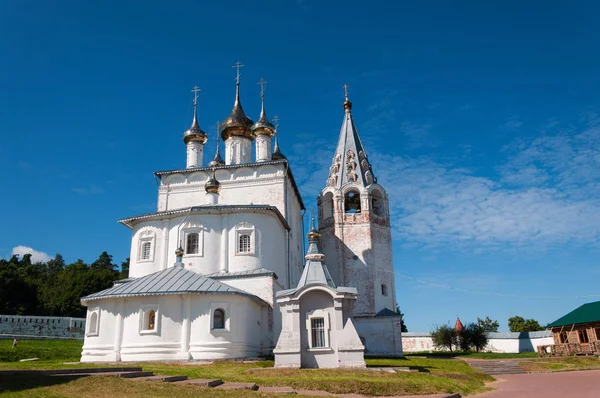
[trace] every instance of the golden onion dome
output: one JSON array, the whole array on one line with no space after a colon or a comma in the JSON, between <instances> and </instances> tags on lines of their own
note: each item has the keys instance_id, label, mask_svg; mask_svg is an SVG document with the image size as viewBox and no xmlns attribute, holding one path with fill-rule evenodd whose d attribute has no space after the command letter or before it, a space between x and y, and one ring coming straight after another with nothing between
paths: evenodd
<instances>
[{"instance_id":1,"label":"golden onion dome","mask_svg":"<svg viewBox=\"0 0 600 398\"><path fill-rule=\"evenodd\" d=\"M198 105L194 104L194 113L193 120L192 124L190 128L184 132L183 137L184 143L186 144L191 141L197 141L202 143L202 144L206 143L207 139L207 134L201 130L198 124L197 117L197 106Z\"/></svg>"},{"instance_id":2,"label":"golden onion dome","mask_svg":"<svg viewBox=\"0 0 600 398\"><path fill-rule=\"evenodd\" d=\"M240 136L252 139L252 134L251 130L254 123L244 112L239 98L239 83L236 83L236 96L233 108L228 118L221 123L221 136L224 141L233 136Z\"/></svg>"},{"instance_id":3,"label":"golden onion dome","mask_svg":"<svg viewBox=\"0 0 600 398\"><path fill-rule=\"evenodd\" d=\"M216 179L215 172L215 168L213 168L211 177L209 179L206 183L205 185L205 189L207 194L218 194L220 191L221 186L220 182Z\"/></svg>"}]
</instances>

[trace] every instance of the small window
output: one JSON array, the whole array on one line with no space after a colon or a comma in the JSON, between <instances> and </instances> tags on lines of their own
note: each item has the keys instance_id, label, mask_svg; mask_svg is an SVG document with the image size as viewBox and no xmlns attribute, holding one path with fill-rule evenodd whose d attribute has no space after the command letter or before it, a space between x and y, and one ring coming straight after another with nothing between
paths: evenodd
<instances>
[{"instance_id":1,"label":"small window","mask_svg":"<svg viewBox=\"0 0 600 398\"><path fill-rule=\"evenodd\" d=\"M239 237L239 243L238 252L241 253L250 253L251 251L251 239L250 235L246 234L241 234Z\"/></svg>"},{"instance_id":2,"label":"small window","mask_svg":"<svg viewBox=\"0 0 600 398\"><path fill-rule=\"evenodd\" d=\"M186 254L198 254L199 252L199 233L195 232L196 233L191 233L187 234L186 250Z\"/></svg>"},{"instance_id":3,"label":"small window","mask_svg":"<svg viewBox=\"0 0 600 398\"><path fill-rule=\"evenodd\" d=\"M225 329L225 314L224 310L220 309L216 309L213 314L213 329Z\"/></svg>"},{"instance_id":4,"label":"small window","mask_svg":"<svg viewBox=\"0 0 600 398\"><path fill-rule=\"evenodd\" d=\"M595 328L596 341L600 341L600 328Z\"/></svg>"},{"instance_id":5,"label":"small window","mask_svg":"<svg viewBox=\"0 0 600 398\"><path fill-rule=\"evenodd\" d=\"M381 294L384 296L388 296L388 288L386 284L382 284L381 287Z\"/></svg>"},{"instance_id":6,"label":"small window","mask_svg":"<svg viewBox=\"0 0 600 398\"><path fill-rule=\"evenodd\" d=\"M155 322L156 314L154 310L150 310L148 313L146 324L146 330L154 330L155 328Z\"/></svg>"},{"instance_id":7,"label":"small window","mask_svg":"<svg viewBox=\"0 0 600 398\"><path fill-rule=\"evenodd\" d=\"M562 345L563 344L568 342L568 333L565 331L559 333L559 341Z\"/></svg>"},{"instance_id":8,"label":"small window","mask_svg":"<svg viewBox=\"0 0 600 398\"><path fill-rule=\"evenodd\" d=\"M312 344L312 348L321 348L326 347L325 334L325 322L324 318L311 318L311 330Z\"/></svg>"},{"instance_id":9,"label":"small window","mask_svg":"<svg viewBox=\"0 0 600 398\"><path fill-rule=\"evenodd\" d=\"M140 334L158 334L158 322L159 320L158 307L154 305L147 306L143 306L140 310Z\"/></svg>"},{"instance_id":10,"label":"small window","mask_svg":"<svg viewBox=\"0 0 600 398\"><path fill-rule=\"evenodd\" d=\"M151 242L143 242L142 245L141 254L140 258L142 259L140 260L148 260L150 259L151 249Z\"/></svg>"},{"instance_id":11,"label":"small window","mask_svg":"<svg viewBox=\"0 0 600 398\"><path fill-rule=\"evenodd\" d=\"M236 254L249 255L254 254L255 244L255 227L251 224L246 222L242 222L237 224L235 228L236 234L236 242L235 240L236 248Z\"/></svg>"},{"instance_id":12,"label":"small window","mask_svg":"<svg viewBox=\"0 0 600 398\"><path fill-rule=\"evenodd\" d=\"M581 344L585 344L589 343L589 338L587 332L587 330L579 330L578 333L579 341Z\"/></svg>"}]
</instances>

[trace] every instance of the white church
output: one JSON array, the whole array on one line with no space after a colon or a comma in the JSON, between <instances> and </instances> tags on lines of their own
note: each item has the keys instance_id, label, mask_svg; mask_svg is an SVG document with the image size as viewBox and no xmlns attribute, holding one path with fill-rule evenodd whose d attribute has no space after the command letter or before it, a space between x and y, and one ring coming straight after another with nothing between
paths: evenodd
<instances>
[{"instance_id":1,"label":"white church","mask_svg":"<svg viewBox=\"0 0 600 398\"><path fill-rule=\"evenodd\" d=\"M305 261L303 219L305 209L289 163L279 148L276 137L277 129L266 117L263 90L261 114L255 123L244 112L240 99L239 67L234 106L229 116L219 126L225 148L223 161L218 148L211 162L204 163L203 149L208 137L198 124L196 92L192 125L183 135L187 155L186 168L154 172L159 181L157 211L120 220L132 233L129 278L115 282L113 287L82 298L81 303L87 307L86 330L81 362L96 362L231 359L275 355L277 367L364 367L363 355L402 356L400 317L397 313L387 193L377 182L352 117L352 104L346 95L342 127L327 181L318 199L318 231L313 227L309 234L309 245Z\"/></svg>"}]
</instances>

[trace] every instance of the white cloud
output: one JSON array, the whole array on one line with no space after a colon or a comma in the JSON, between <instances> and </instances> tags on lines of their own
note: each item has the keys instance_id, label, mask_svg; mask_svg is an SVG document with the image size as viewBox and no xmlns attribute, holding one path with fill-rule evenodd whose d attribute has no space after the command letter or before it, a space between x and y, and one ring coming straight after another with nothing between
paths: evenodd
<instances>
[{"instance_id":1,"label":"white cloud","mask_svg":"<svg viewBox=\"0 0 600 398\"><path fill-rule=\"evenodd\" d=\"M600 223L600 162L600 129L592 129L569 136L558 135L542 137L520 142L515 153L499 169L500 179L478 176L471 170L450 164L441 164L426 158L413 159L394 156L377 155L372 157L376 174L389 193L392 220L396 233L402 240L431 248L438 247L481 249L522 246L545 248L561 244L598 245L600 237L597 227Z\"/></svg>"},{"instance_id":2,"label":"white cloud","mask_svg":"<svg viewBox=\"0 0 600 398\"><path fill-rule=\"evenodd\" d=\"M17 255L21 258L26 254L32 254L31 261L32 263L41 262L46 262L52 259L47 253L35 250L32 247L22 246L17 246L12 249L12 256Z\"/></svg>"},{"instance_id":3,"label":"white cloud","mask_svg":"<svg viewBox=\"0 0 600 398\"><path fill-rule=\"evenodd\" d=\"M93 184L90 184L89 187L78 187L72 188L72 191L76 193L81 196L94 195L98 195L104 193L103 189Z\"/></svg>"},{"instance_id":4,"label":"white cloud","mask_svg":"<svg viewBox=\"0 0 600 398\"><path fill-rule=\"evenodd\" d=\"M522 127L523 123L520 120L518 116L512 116L504 123L504 127L508 130L518 130Z\"/></svg>"},{"instance_id":5,"label":"white cloud","mask_svg":"<svg viewBox=\"0 0 600 398\"><path fill-rule=\"evenodd\" d=\"M479 175L477 171L449 162L445 163L426 157L413 158L401 155L377 153L367 149L376 176L389 194L394 238L412 246L422 247L430 251L446 249L476 252L523 247L542 250L562 245L600 246L600 157L600 128L593 127L579 133L570 127L565 129L553 122L538 137L519 140L501 150L496 175ZM333 150L325 149L317 142L310 142L311 147L316 148L310 162L292 157L292 164L303 166L294 168L294 172L305 198L313 199L324 186ZM307 148L293 148L301 153Z\"/></svg>"}]
</instances>

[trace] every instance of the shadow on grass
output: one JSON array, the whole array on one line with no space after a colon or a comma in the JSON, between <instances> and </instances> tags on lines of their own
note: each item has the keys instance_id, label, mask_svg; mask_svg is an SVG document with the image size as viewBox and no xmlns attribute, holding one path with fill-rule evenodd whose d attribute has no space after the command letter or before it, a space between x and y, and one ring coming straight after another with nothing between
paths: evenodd
<instances>
[{"instance_id":1,"label":"shadow on grass","mask_svg":"<svg viewBox=\"0 0 600 398\"><path fill-rule=\"evenodd\" d=\"M14 374L12 375L0 375L0 393L5 392L10 392L23 391L40 387L47 387L66 383L80 378L84 376L55 376L32 374Z\"/></svg>"}]
</instances>

